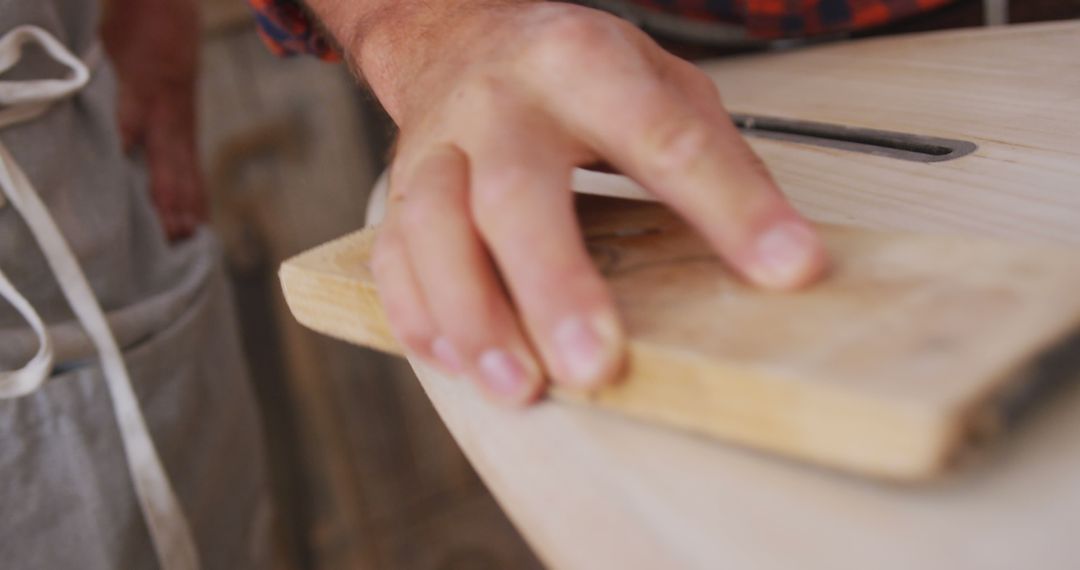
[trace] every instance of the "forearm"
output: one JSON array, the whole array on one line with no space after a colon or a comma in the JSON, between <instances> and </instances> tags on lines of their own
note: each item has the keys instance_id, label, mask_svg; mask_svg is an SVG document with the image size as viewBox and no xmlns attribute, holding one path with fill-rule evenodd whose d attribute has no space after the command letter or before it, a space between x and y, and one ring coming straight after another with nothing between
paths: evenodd
<instances>
[{"instance_id":1,"label":"forearm","mask_svg":"<svg viewBox=\"0 0 1080 570\"><path fill-rule=\"evenodd\" d=\"M343 50L346 58L356 73L362 76L392 117L400 121L405 103L405 94L433 58L452 58L455 38L475 33L467 23L475 13L509 5L537 2L541 0L375 0L305 0L305 3Z\"/></svg>"}]
</instances>

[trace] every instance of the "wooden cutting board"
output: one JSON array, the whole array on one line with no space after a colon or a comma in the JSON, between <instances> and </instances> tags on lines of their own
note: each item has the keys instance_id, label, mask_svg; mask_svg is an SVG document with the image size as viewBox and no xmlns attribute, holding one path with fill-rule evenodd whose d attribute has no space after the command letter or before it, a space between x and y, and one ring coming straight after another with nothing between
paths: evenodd
<instances>
[{"instance_id":1,"label":"wooden cutting board","mask_svg":"<svg viewBox=\"0 0 1080 570\"><path fill-rule=\"evenodd\" d=\"M761 293L740 285L683 225L657 205L628 202L590 203L581 212L588 244L614 290L633 341L626 382L589 397L563 393L558 396L843 469L895 479L923 479L947 469L975 443L1008 423L1039 389L1070 370L1080 310L1080 252L1066 247L958 236L883 233L834 226L822 227L837 266L825 283L800 294ZM732 85L723 92L752 116L781 122L769 132L747 132L798 206L820 219L836 222L847 193L882 194L882 187L904 187L912 200L867 202L861 224L929 230L945 215L954 227L1003 225L1000 233L1014 236L1028 209L1059 199L1060 220L1023 226L1027 236L1061 241L1075 222L1076 196L1045 191L1080 187L1073 123L1080 112L1075 82L1035 57L1029 42L1010 45L1006 37L964 53L972 43L944 43L936 60L932 38L910 49L911 75L875 76L874 61L901 56L892 51L824 49L755 64L754 57L723 65ZM365 230L298 256L282 266L281 277L292 312L307 326L338 338L388 351L399 350L388 332L366 264L373 230ZM642 190L621 177L580 172L573 185L582 192L642 197ZM1043 56L1076 43L1076 26L1043 27ZM829 114L825 101L838 90L864 108ZM1042 98L1010 98L1011 92L1039 84ZM830 75L865 79L829 87L816 79ZM785 80L801 82L799 98L780 88ZM925 210L923 217L889 214L912 209ZM913 149L932 158L896 155ZM976 73L957 73L965 61ZM1010 55L994 61L994 49ZM964 220L965 208L979 213Z\"/></svg>"},{"instance_id":2,"label":"wooden cutting board","mask_svg":"<svg viewBox=\"0 0 1080 570\"><path fill-rule=\"evenodd\" d=\"M559 393L566 397L742 443L856 471L895 478L922 478L946 468L972 441L995 431L1026 403L1028 393L1069 368L1046 365L1080 326L1080 256L1074 250L1016 245L970 238L881 233L844 227L822 227L837 265L824 283L798 294L764 293L740 283L685 224L658 204L595 197L580 209L588 247L612 287L632 341L625 382L592 395ZM286 261L280 273L289 305L302 324L337 338L391 352L401 351L388 330L368 264L375 230L369 228Z\"/></svg>"}]
</instances>

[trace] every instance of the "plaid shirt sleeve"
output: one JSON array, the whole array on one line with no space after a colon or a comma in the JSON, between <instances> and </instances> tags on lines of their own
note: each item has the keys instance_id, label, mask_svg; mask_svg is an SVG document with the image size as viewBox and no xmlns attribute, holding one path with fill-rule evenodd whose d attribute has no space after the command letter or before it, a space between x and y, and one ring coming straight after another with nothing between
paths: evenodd
<instances>
[{"instance_id":1,"label":"plaid shirt sleeve","mask_svg":"<svg viewBox=\"0 0 1080 570\"><path fill-rule=\"evenodd\" d=\"M285 57L301 54L310 54L327 61L336 61L341 58L333 46L321 32L305 9L298 0L248 0L255 13L259 34L263 41L274 54Z\"/></svg>"},{"instance_id":2,"label":"plaid shirt sleeve","mask_svg":"<svg viewBox=\"0 0 1080 570\"><path fill-rule=\"evenodd\" d=\"M742 25L754 36L765 39L774 39L809 36L834 32L862 30L901 19L951 3L956 0L627 0L650 9L704 21L722 21ZM298 0L248 0L255 11L261 37L275 54L285 56L306 53L331 61L341 58L331 43L325 38Z\"/></svg>"},{"instance_id":3,"label":"plaid shirt sleeve","mask_svg":"<svg viewBox=\"0 0 1080 570\"><path fill-rule=\"evenodd\" d=\"M693 19L734 23L745 27L752 36L765 39L803 37L836 32L862 30L902 19L949 4L956 0L634 0L634 3L656 10Z\"/></svg>"}]
</instances>

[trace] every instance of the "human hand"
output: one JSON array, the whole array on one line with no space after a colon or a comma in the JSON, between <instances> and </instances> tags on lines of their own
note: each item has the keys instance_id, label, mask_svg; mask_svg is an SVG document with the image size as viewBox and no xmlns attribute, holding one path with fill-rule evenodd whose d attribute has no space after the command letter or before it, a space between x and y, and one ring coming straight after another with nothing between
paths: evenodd
<instances>
[{"instance_id":1,"label":"human hand","mask_svg":"<svg viewBox=\"0 0 1080 570\"><path fill-rule=\"evenodd\" d=\"M401 129L392 169L389 208L374 251L373 268L387 316L396 335L410 350L453 374L468 374L499 402L526 403L541 393L546 377L563 386L590 390L616 378L625 355L625 339L610 293L588 257L573 212L570 178L573 167L604 161L638 181L695 227L727 262L750 282L768 289L791 289L807 284L824 272L827 257L815 232L785 200L765 168L734 127L712 82L694 66L663 51L647 36L624 21L597 11L560 3L474 2L474 8L431 18L392 70L380 65L375 46L353 44L351 55Z\"/></svg>"},{"instance_id":2,"label":"human hand","mask_svg":"<svg viewBox=\"0 0 1080 570\"><path fill-rule=\"evenodd\" d=\"M102 28L102 36L119 78L118 120L126 152L142 149L148 166L152 198L167 236L171 240L181 239L190 235L208 217L195 136L196 121L195 94L199 29L197 9L193 0L109 0Z\"/></svg>"}]
</instances>

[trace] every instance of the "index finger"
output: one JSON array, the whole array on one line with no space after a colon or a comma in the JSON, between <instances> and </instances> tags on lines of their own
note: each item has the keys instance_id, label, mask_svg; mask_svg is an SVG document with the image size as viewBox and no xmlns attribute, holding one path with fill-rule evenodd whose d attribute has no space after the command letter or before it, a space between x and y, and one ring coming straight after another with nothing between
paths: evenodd
<instances>
[{"instance_id":1,"label":"index finger","mask_svg":"<svg viewBox=\"0 0 1080 570\"><path fill-rule=\"evenodd\" d=\"M730 121L718 98L705 104L714 108L702 108L701 100L691 102L677 86L665 84L650 66L610 66L600 73L571 100L559 99L554 112L597 152L673 208L692 224L735 269L759 286L774 289L791 289L807 284L823 272L827 263L823 245L810 224L788 203L763 164Z\"/></svg>"}]
</instances>

